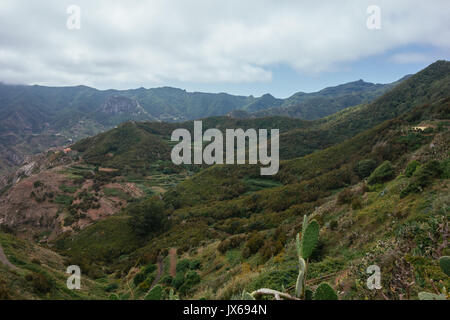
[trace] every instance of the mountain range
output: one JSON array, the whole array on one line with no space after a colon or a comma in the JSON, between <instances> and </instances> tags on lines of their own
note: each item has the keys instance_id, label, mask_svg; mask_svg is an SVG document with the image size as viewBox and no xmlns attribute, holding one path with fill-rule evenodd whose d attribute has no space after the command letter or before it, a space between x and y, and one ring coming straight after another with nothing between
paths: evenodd
<instances>
[{"instance_id":1,"label":"mountain range","mask_svg":"<svg viewBox=\"0 0 450 320\"><path fill-rule=\"evenodd\" d=\"M305 299L315 299L324 281L338 299L446 299L450 279L439 259L449 255L448 232L450 160L450 61L437 61L423 70L396 83L383 86L357 82L323 90L308 98L302 93L283 101L267 95L249 102L250 98L238 108L202 118L204 128L280 129L280 170L275 176L261 177L258 165L174 165L170 160L170 134L176 128L192 129L194 116L166 122L150 111L144 99L113 93L79 114L108 114L123 120L123 114L136 116L135 121L112 124L109 116L96 120L114 128L92 136L75 138L69 149L53 148L28 158L19 170L10 175L0 193L0 250L0 298L43 299L227 299L255 298L251 294L262 288L270 288L291 296L298 296L300 238L310 233L305 224L314 225L317 236L307 260L307 275L303 283L311 294L299 295ZM83 289L74 291L66 289L65 267L74 264L82 267ZM370 290L366 285L368 267L374 265L381 269L381 290ZM42 110L35 115L47 116L45 100L34 99L33 110ZM312 109L313 101L330 109L322 117ZM292 114L282 116L269 114L278 108ZM24 93L16 96L17 101L30 96ZM268 116L258 117L258 112L268 112ZM95 89L80 88L97 95ZM153 117L138 122L140 116ZM38 120L35 128L43 126Z\"/></svg>"},{"instance_id":2,"label":"mountain range","mask_svg":"<svg viewBox=\"0 0 450 320\"><path fill-rule=\"evenodd\" d=\"M368 83L361 80L329 88L313 93L297 93L286 99L278 99L269 94L256 98L252 96L237 96L224 93L215 94L211 93L189 92L179 89L167 87L148 89L141 88L130 90L99 90L85 86L67 87L49 87L0 84L0 173L9 172L22 163L27 155L39 153L49 148L64 145L106 130L126 121L153 121L178 122L209 117L226 115L239 118L278 115L311 120L326 116L348 107L372 101L402 80L388 85Z\"/></svg>"}]
</instances>

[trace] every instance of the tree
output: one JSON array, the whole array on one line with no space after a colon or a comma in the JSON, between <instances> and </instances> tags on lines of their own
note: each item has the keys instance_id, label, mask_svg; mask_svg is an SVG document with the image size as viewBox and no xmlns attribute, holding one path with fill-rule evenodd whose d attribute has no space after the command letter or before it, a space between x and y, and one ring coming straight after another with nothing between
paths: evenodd
<instances>
[{"instance_id":1,"label":"tree","mask_svg":"<svg viewBox=\"0 0 450 320\"><path fill-rule=\"evenodd\" d=\"M130 222L129 222L132 229L138 236L146 236L151 233L164 230L166 226L167 222L167 217L165 213L164 202L157 197L155 197L143 201L137 204L131 206L128 211L131 216Z\"/></svg>"},{"instance_id":2,"label":"tree","mask_svg":"<svg viewBox=\"0 0 450 320\"><path fill-rule=\"evenodd\" d=\"M368 177L376 167L376 161L372 159L364 159L359 162L356 167L355 170L358 176L362 179Z\"/></svg>"},{"instance_id":3,"label":"tree","mask_svg":"<svg viewBox=\"0 0 450 320\"><path fill-rule=\"evenodd\" d=\"M379 166L374 170L368 179L368 183L371 184L382 183L387 181L394 177L394 170L390 161L385 161Z\"/></svg>"}]
</instances>

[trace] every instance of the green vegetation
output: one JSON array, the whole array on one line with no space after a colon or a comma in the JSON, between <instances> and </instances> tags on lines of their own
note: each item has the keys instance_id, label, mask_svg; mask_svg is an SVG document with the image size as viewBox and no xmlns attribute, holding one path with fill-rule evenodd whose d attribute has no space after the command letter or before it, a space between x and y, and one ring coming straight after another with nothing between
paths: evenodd
<instances>
[{"instance_id":1,"label":"green vegetation","mask_svg":"<svg viewBox=\"0 0 450 320\"><path fill-rule=\"evenodd\" d=\"M321 283L318 287L314 293L313 298L315 300L338 300L338 297L336 293L331 287L329 284L325 283Z\"/></svg>"},{"instance_id":2,"label":"green vegetation","mask_svg":"<svg viewBox=\"0 0 450 320\"><path fill-rule=\"evenodd\" d=\"M65 253L70 255L75 261L78 260L84 264L90 269L94 268L95 264L108 262L109 263L114 262L116 258L129 253L136 249L139 245L139 239L134 233L129 225L130 217L125 215L116 215L98 222L84 229L79 233L74 235L64 234L57 240L56 245L59 250L64 250Z\"/></svg>"},{"instance_id":3,"label":"green vegetation","mask_svg":"<svg viewBox=\"0 0 450 320\"><path fill-rule=\"evenodd\" d=\"M297 93L285 100L283 104L277 108L271 108L257 112L252 116L259 116L280 115L310 120L322 118L335 113L346 108L370 102L389 90L399 82L385 85L369 83L359 80L334 87L330 87L314 93Z\"/></svg>"},{"instance_id":4,"label":"green vegetation","mask_svg":"<svg viewBox=\"0 0 450 320\"><path fill-rule=\"evenodd\" d=\"M428 162L422 166L417 167L412 176L407 186L402 190L401 197L404 197L409 194L414 192L417 193L423 190L423 188L431 184L434 178L440 177L442 174L441 164L437 160L433 160Z\"/></svg>"},{"instance_id":5,"label":"green vegetation","mask_svg":"<svg viewBox=\"0 0 450 320\"><path fill-rule=\"evenodd\" d=\"M106 196L117 197L124 200L131 200L131 198L127 193L120 189L112 188L104 188L103 191Z\"/></svg>"},{"instance_id":6,"label":"green vegetation","mask_svg":"<svg viewBox=\"0 0 450 320\"><path fill-rule=\"evenodd\" d=\"M447 300L447 292L445 286L442 291L444 291L443 292L439 294L435 294L427 292L419 292L418 296L420 300ZM449 278L450 276L450 256L444 256L439 259L439 265L443 273L445 273Z\"/></svg>"},{"instance_id":7,"label":"green vegetation","mask_svg":"<svg viewBox=\"0 0 450 320\"><path fill-rule=\"evenodd\" d=\"M373 184L386 182L387 181L394 177L394 170L392 166L390 161L385 161L379 166L375 169L373 173L369 176L368 181L369 184Z\"/></svg>"},{"instance_id":8,"label":"green vegetation","mask_svg":"<svg viewBox=\"0 0 450 320\"><path fill-rule=\"evenodd\" d=\"M355 170L360 179L370 176L370 175L376 167L377 165L376 161L372 159L365 159L360 161L359 161L356 167L355 166Z\"/></svg>"},{"instance_id":9,"label":"green vegetation","mask_svg":"<svg viewBox=\"0 0 450 320\"><path fill-rule=\"evenodd\" d=\"M71 205L72 201L73 201L73 197L72 197L68 195L63 194L59 194L57 195L56 195L53 201L58 204L61 204L67 206Z\"/></svg>"},{"instance_id":10,"label":"green vegetation","mask_svg":"<svg viewBox=\"0 0 450 320\"><path fill-rule=\"evenodd\" d=\"M145 300L161 300L162 296L162 287L158 285L157 285L151 289L149 293L145 296Z\"/></svg>"},{"instance_id":11,"label":"green vegetation","mask_svg":"<svg viewBox=\"0 0 450 320\"><path fill-rule=\"evenodd\" d=\"M441 296L450 285L446 258L450 253L447 247L449 198L449 155L448 151L450 108L448 63L439 62L404 81L371 103L350 108L324 119L309 121L272 117L256 119L234 119L226 117L213 117L204 120L204 128L251 127L268 128L280 126L284 151L278 175L262 179L257 165L217 165L209 167L173 167L164 159L165 153L141 153L141 144L155 143L155 150L171 150L168 137L173 125L161 123L129 123L98 136L81 141L74 147L86 162L78 165L85 168L64 168L70 185L83 185L83 190L74 193L64 192L53 197L62 204L61 213L67 219L76 219L83 211L97 204L96 199L104 195L120 199L120 190L131 190L138 184L152 191L151 195L132 200L118 213L61 235L51 245L71 263L81 265L98 296L114 299L251 299L256 298L307 299L414 299L429 297L428 292ZM18 287L38 298L64 296L65 292L54 288L60 282L45 270L48 261L42 253L34 260L6 240L2 244L10 261L20 268L32 265L19 279L9 272L13 280L0 278L0 295L20 297ZM33 272L42 273L51 285L50 291L44 294L35 289L31 281L24 282L25 276ZM375 264L381 268L381 290L367 289L367 267ZM17 283L12 293L2 288L2 279L9 285ZM34 188L35 196L40 197L42 187ZM180 125L192 130L192 121ZM431 128L423 131L415 128L423 125Z\"/></svg>"},{"instance_id":12,"label":"green vegetation","mask_svg":"<svg viewBox=\"0 0 450 320\"><path fill-rule=\"evenodd\" d=\"M83 280L81 290L69 290L66 285L67 278L66 269L68 265L64 258L53 251L28 241L16 238L12 235L0 232L0 245L3 249L7 257L15 267L14 269L6 266L0 262L0 299L50 299L54 300L67 299L105 299L107 296L103 282L93 280L83 270Z\"/></svg>"},{"instance_id":13,"label":"green vegetation","mask_svg":"<svg viewBox=\"0 0 450 320\"><path fill-rule=\"evenodd\" d=\"M62 192L71 194L75 193L78 189L78 187L76 186L68 186L64 184L59 187L59 188Z\"/></svg>"},{"instance_id":14,"label":"green vegetation","mask_svg":"<svg viewBox=\"0 0 450 320\"><path fill-rule=\"evenodd\" d=\"M321 283L314 292L306 286L308 264L307 262L317 245L319 238L319 225L316 220L308 221L306 214L303 218L302 229L302 235L297 234L296 243L296 249L298 257L299 270L295 288L295 298L287 294L270 289L258 289L251 293L244 291L242 295L242 299L253 300L257 297L265 295L272 295L278 298L282 297L289 299L300 299L309 300L312 298L315 300L337 300L338 298L336 293L328 283Z\"/></svg>"},{"instance_id":15,"label":"green vegetation","mask_svg":"<svg viewBox=\"0 0 450 320\"><path fill-rule=\"evenodd\" d=\"M439 259L439 264L441 269L446 275L450 277L450 256L444 256Z\"/></svg>"},{"instance_id":16,"label":"green vegetation","mask_svg":"<svg viewBox=\"0 0 450 320\"><path fill-rule=\"evenodd\" d=\"M164 230L167 226L167 218L164 212L164 204L159 198L155 197L130 206L127 210L131 217L129 223L130 226L134 233L139 236L147 236L152 233L159 231L160 232Z\"/></svg>"},{"instance_id":17,"label":"green vegetation","mask_svg":"<svg viewBox=\"0 0 450 320\"><path fill-rule=\"evenodd\" d=\"M410 178L415 172L416 170L420 165L420 163L418 161L414 160L409 163L408 164L405 170L405 176Z\"/></svg>"}]
</instances>

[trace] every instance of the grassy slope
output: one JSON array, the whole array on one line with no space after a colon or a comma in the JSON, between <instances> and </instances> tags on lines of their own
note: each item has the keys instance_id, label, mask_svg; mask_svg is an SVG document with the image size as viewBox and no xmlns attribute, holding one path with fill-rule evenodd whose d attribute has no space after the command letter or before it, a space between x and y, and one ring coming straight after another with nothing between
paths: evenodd
<instances>
[{"instance_id":1,"label":"grassy slope","mask_svg":"<svg viewBox=\"0 0 450 320\"><path fill-rule=\"evenodd\" d=\"M68 275L65 273L68 263L64 258L53 251L34 244L30 242L13 237L15 236L0 232L0 244L11 263L19 269L13 270L0 263L0 292L7 293L9 299L102 299L107 297L105 290L106 285L102 280L94 281L84 274L82 269L81 290L71 290L67 289L66 283ZM51 287L50 291L40 291L40 287L35 285L32 280L28 280L26 277L33 274L42 274Z\"/></svg>"},{"instance_id":2,"label":"grassy slope","mask_svg":"<svg viewBox=\"0 0 450 320\"><path fill-rule=\"evenodd\" d=\"M264 181L267 188L254 192L245 183L255 178L255 168L242 166L237 170L227 166L216 166L206 170L182 183L164 197L171 213L173 228L130 255L131 260L151 261L157 251L177 247L180 255L201 261L202 267L198 272L202 281L183 297L231 298L245 287L249 289L264 286L291 288L296 276L295 257L291 240L300 229L302 214L313 214L322 224L323 241L312 265L310 274L312 278L327 276L343 293L342 298L359 298L370 297L371 293L362 288L363 280L361 271L365 263L364 256L369 253L387 269L391 268L395 272L404 272L394 268L397 262L407 263L408 268L417 268L421 281L408 293L413 297L419 289L430 289L430 279L443 276L436 269L436 263L430 254L436 255L436 248L442 241L442 236L436 229L435 219L444 221L446 214L448 180L435 180L434 187L427 188L423 194L413 194L399 201L399 193L405 186L408 179L399 175L412 157L424 162L435 157L440 160L448 158L448 125L444 119L448 118L448 100L415 109L409 116L388 121L336 146L299 159L284 162L279 177L287 185L277 186L275 181ZM373 158L379 163L385 160L392 160L398 179L383 185L376 186L364 192L352 191L362 204L360 208L352 209L351 205L336 205L336 194L345 188L358 188L359 180L352 171L356 163L364 158ZM415 252L408 238L399 235L398 230L408 230L410 224L429 229L436 233L435 241L426 244L429 249ZM232 235L241 235L245 239L234 249L227 250L223 255L216 251L219 241ZM249 256L244 253L248 238L257 233L263 240L256 253ZM394 292L384 292L391 298L399 298L401 294L406 295L405 283L412 276L402 275L405 279ZM437 129L426 133L413 133L411 127L424 122L431 124ZM378 251L377 240L388 246L392 256L388 262L383 260L383 251ZM437 145L438 154L430 153L429 141L434 141ZM86 233L81 232L74 240L82 243ZM285 235L280 247L277 243L279 232ZM387 287L393 284L394 279L386 278ZM337 227L329 227L333 220L337 220ZM223 187L211 190L212 183ZM282 249L271 253L272 247ZM386 189L387 196L379 196Z\"/></svg>"},{"instance_id":3,"label":"grassy slope","mask_svg":"<svg viewBox=\"0 0 450 320\"><path fill-rule=\"evenodd\" d=\"M386 292L392 298L400 298L400 294L407 295L406 283L415 275L417 282L409 293L413 298L418 289L430 289L430 279L443 278L436 268L436 249L442 242L442 234L438 227L448 216L448 180L434 179L432 185L421 194L413 194L401 199L399 195L408 180L400 175L410 159L416 158L423 163L434 158L441 160L448 158L448 135L449 101L443 86L449 78L437 76L435 95L425 90L426 100L417 95L402 104L407 114L383 123L331 148L317 152L305 157L284 162L275 181L255 181L257 168L216 166L206 170L179 185L164 197L174 226L164 234L133 252L134 248L110 255L106 253L96 256L95 264L102 265L109 259L125 254L124 264L118 263L116 270L103 269L103 273L119 272L122 281L117 293L129 290L129 276L136 262L143 265L155 259L157 253L173 247L179 248L179 256L201 260L200 282L184 293L184 297L230 298L238 294L244 287L249 289L265 286L290 288L295 280L296 268L292 239L301 226L302 214L312 214L321 222L323 240L313 260L310 275L315 278L325 276L336 280L335 285L343 291L342 298L362 298L371 294L363 288L363 264L376 261L388 269L393 268L391 274L399 272L403 280L397 283L388 276L384 288L398 287L398 291ZM373 158L378 164L385 160L392 160L397 179L364 191L358 191L360 181L353 171L357 161ZM72 242L74 247L97 252L96 244L88 239L103 232L103 225L112 234L122 229L118 241L124 244L131 235L120 223L108 223L91 226L74 236ZM344 188L350 188L353 196L361 203L354 208L349 204L336 204L336 195ZM385 111L393 110L387 102L373 106L375 122L392 116ZM220 241L231 236L242 236L237 245L221 254L217 250ZM431 123L435 128L429 132L412 132L411 127L425 122ZM350 117L335 122L345 124L358 112L370 112L366 107L349 111ZM249 243L258 238L262 241L255 252L248 254ZM385 262L379 239L392 254ZM435 235L431 242L422 237L429 231ZM427 88L427 71L416 82L425 77L423 88ZM395 269L400 261L409 270ZM430 141L437 142L437 149L430 150ZM439 71L442 66L439 62L433 69ZM263 186L263 190L254 190L255 185ZM212 184L222 186L212 191ZM367 254L374 259L363 260Z\"/></svg>"},{"instance_id":4,"label":"grassy slope","mask_svg":"<svg viewBox=\"0 0 450 320\"><path fill-rule=\"evenodd\" d=\"M450 62L444 61L438 61L430 66L399 84L382 96L369 104L352 107L320 120L308 121L277 116L257 119L234 119L226 117L214 117L203 119L203 129L212 128L217 128L223 131L227 128L257 128L278 128L280 132L280 158L289 159L304 156L318 150L322 150L350 138L387 120L395 118L420 106L435 101L440 101L447 97L450 84ZM168 143L172 131L177 128L186 128L193 131L193 121L179 124L142 123L144 124L128 123L108 132L95 137L86 139L75 145L74 148L83 152L86 160L92 163L119 167L123 167L127 164L136 167L144 167L146 162L157 159L169 159L170 149ZM149 149L150 143L156 147Z\"/></svg>"}]
</instances>

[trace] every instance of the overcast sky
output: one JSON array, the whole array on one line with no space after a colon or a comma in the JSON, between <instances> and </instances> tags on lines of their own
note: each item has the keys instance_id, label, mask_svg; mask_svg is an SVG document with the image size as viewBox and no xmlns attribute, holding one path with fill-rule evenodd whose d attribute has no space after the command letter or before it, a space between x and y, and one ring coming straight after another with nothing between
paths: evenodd
<instances>
[{"instance_id":1,"label":"overcast sky","mask_svg":"<svg viewBox=\"0 0 450 320\"><path fill-rule=\"evenodd\" d=\"M409 0L384 1L372 0L339 1L239 0L187 0L67 1L63 0L45 1L0 0L0 81L8 83L38 84L55 86L84 84L101 89L113 88L122 89L141 87L173 86L193 91L224 92L257 96L269 92L278 97L286 97L297 91L311 92L327 86L360 79L383 83L394 81L406 74L416 72L438 59L450 59L450 0L413 1ZM381 10L381 29L368 30L366 23L368 5L377 5ZM81 9L81 29L67 29L67 8L74 4Z\"/></svg>"}]
</instances>

